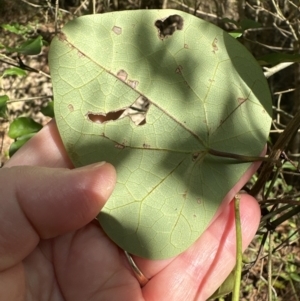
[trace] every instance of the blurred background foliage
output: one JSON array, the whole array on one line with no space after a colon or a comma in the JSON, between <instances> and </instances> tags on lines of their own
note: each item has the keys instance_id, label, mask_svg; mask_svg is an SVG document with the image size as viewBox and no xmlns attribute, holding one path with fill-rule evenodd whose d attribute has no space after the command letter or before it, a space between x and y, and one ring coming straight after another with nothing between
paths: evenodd
<instances>
[{"instance_id":1,"label":"blurred background foliage","mask_svg":"<svg viewBox=\"0 0 300 301\"><path fill-rule=\"evenodd\" d=\"M0 139L1 165L45 124L53 117L53 99L47 59L48 46L56 32L69 20L85 14L124 10L172 8L187 12L217 25L237 38L256 58L268 80L273 99L273 123L268 142L268 154L272 156L277 151L276 157L281 164L269 164L268 169L261 168L243 189L255 195L262 209L261 226L255 238L244 255L244 274L240 300L300 300L300 246L299 239L300 219L299 215L300 187L299 169L300 153L300 68L299 64L300 56L299 28L300 24L300 4L298 0L144 0L22 0L16 1L0 0ZM231 300L229 295L217 300Z\"/></svg>"}]
</instances>

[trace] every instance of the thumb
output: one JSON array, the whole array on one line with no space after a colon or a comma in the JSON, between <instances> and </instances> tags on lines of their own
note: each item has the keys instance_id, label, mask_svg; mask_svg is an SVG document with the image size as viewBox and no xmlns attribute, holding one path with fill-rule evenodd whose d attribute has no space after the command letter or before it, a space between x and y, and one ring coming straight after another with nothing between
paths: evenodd
<instances>
[{"instance_id":1,"label":"thumb","mask_svg":"<svg viewBox=\"0 0 300 301\"><path fill-rule=\"evenodd\" d=\"M66 169L25 166L0 169L0 182L2 187L0 199L0 218L1 222L0 233L0 270L10 267L23 259L36 247L40 239L51 238L82 227L91 221L99 212L112 192L116 179L115 169L109 164L99 163L72 170Z\"/></svg>"}]
</instances>

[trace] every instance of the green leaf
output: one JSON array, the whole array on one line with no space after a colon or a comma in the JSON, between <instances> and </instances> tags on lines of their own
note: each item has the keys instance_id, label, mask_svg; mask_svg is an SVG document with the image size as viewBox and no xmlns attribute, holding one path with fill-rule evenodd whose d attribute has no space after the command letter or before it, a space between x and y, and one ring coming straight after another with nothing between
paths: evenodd
<instances>
[{"instance_id":1,"label":"green leaf","mask_svg":"<svg viewBox=\"0 0 300 301\"><path fill-rule=\"evenodd\" d=\"M297 282L300 282L300 277L299 273L291 273L290 275L291 279Z\"/></svg>"},{"instance_id":2,"label":"green leaf","mask_svg":"<svg viewBox=\"0 0 300 301\"><path fill-rule=\"evenodd\" d=\"M24 145L29 139L35 135L35 133L31 133L20 137L10 145L9 152L9 156L12 157L12 155Z\"/></svg>"},{"instance_id":3,"label":"green leaf","mask_svg":"<svg viewBox=\"0 0 300 301\"><path fill-rule=\"evenodd\" d=\"M271 53L258 58L257 59L258 63L263 66L268 65L274 66L280 63L287 62L300 62L300 54L294 54L276 53Z\"/></svg>"},{"instance_id":4,"label":"green leaf","mask_svg":"<svg viewBox=\"0 0 300 301\"><path fill-rule=\"evenodd\" d=\"M43 41L42 36L38 36L37 38L28 40L21 45L19 47L17 51L19 53L27 55L36 55L40 53L43 45Z\"/></svg>"},{"instance_id":5,"label":"green leaf","mask_svg":"<svg viewBox=\"0 0 300 301\"><path fill-rule=\"evenodd\" d=\"M22 35L22 36L32 31L32 27L28 25L24 26L17 23L14 23L10 24L2 24L1 27L6 30L12 33L19 34L17 35Z\"/></svg>"},{"instance_id":6,"label":"green leaf","mask_svg":"<svg viewBox=\"0 0 300 301\"><path fill-rule=\"evenodd\" d=\"M36 122L31 118L27 117L20 117L16 119L10 124L8 135L9 137L14 139L19 138L28 134L35 133L39 131L42 127L42 125Z\"/></svg>"},{"instance_id":7,"label":"green leaf","mask_svg":"<svg viewBox=\"0 0 300 301\"><path fill-rule=\"evenodd\" d=\"M4 118L6 114L7 110L7 102L9 99L10 98L6 95L2 95L1 97L0 95L0 117Z\"/></svg>"},{"instance_id":8,"label":"green leaf","mask_svg":"<svg viewBox=\"0 0 300 301\"><path fill-rule=\"evenodd\" d=\"M6 50L12 53L15 52L26 55L36 55L40 53L43 45L43 41L42 36L38 36L37 38L33 39L29 39L25 42L20 45L21 46L15 47L6 47Z\"/></svg>"},{"instance_id":9,"label":"green leaf","mask_svg":"<svg viewBox=\"0 0 300 301\"><path fill-rule=\"evenodd\" d=\"M243 31L248 30L246 29L257 28L261 28L262 26L262 24L256 21L250 19L244 18L240 21L240 26Z\"/></svg>"},{"instance_id":10,"label":"green leaf","mask_svg":"<svg viewBox=\"0 0 300 301\"><path fill-rule=\"evenodd\" d=\"M49 61L55 101L54 108L59 131L70 158L77 167L104 160L113 164L117 170L118 178L115 190L98 217L105 232L122 248L138 256L155 259L172 257L182 252L195 242L212 221L223 199L249 167L250 163L242 163L232 159L210 155L211 150L254 156L260 155L266 142L271 122L271 98L267 83L259 66L250 53L237 41L219 28L184 12L173 10L142 10L117 12L79 17L66 25L50 46Z\"/></svg>"},{"instance_id":11,"label":"green leaf","mask_svg":"<svg viewBox=\"0 0 300 301\"><path fill-rule=\"evenodd\" d=\"M245 30L253 28L258 28L262 27L261 23L255 21L250 19L245 18L238 22L232 19L227 18L223 18L222 21L225 23L233 24L238 28L235 31L228 33L235 38L242 36Z\"/></svg>"},{"instance_id":12,"label":"green leaf","mask_svg":"<svg viewBox=\"0 0 300 301\"><path fill-rule=\"evenodd\" d=\"M20 68L16 67L12 67L12 68L5 69L3 73L2 77L7 76L24 76L26 75L26 71Z\"/></svg>"},{"instance_id":13,"label":"green leaf","mask_svg":"<svg viewBox=\"0 0 300 301\"><path fill-rule=\"evenodd\" d=\"M48 102L47 106L43 107L41 110L42 114L49 117L54 118L54 101L49 101L51 102Z\"/></svg>"},{"instance_id":14,"label":"green leaf","mask_svg":"<svg viewBox=\"0 0 300 301\"><path fill-rule=\"evenodd\" d=\"M229 36L230 35L234 38L236 39L237 38L241 37L243 35L243 31L241 30L237 30L235 31L229 32Z\"/></svg>"}]
</instances>

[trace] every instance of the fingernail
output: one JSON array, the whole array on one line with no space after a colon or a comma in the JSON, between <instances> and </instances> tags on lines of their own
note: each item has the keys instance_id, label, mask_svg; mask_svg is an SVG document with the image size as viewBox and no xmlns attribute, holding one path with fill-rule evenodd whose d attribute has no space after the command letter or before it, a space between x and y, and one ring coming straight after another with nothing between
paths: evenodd
<instances>
[{"instance_id":1,"label":"fingernail","mask_svg":"<svg viewBox=\"0 0 300 301\"><path fill-rule=\"evenodd\" d=\"M78 168L76 168L81 170L86 169L95 169L102 166L106 164L106 161L100 161L102 162L97 162L92 164L86 165Z\"/></svg>"},{"instance_id":2,"label":"fingernail","mask_svg":"<svg viewBox=\"0 0 300 301\"><path fill-rule=\"evenodd\" d=\"M102 166L106 164L108 162L104 161L102 161L100 162L95 163L89 166L92 168L97 168Z\"/></svg>"}]
</instances>

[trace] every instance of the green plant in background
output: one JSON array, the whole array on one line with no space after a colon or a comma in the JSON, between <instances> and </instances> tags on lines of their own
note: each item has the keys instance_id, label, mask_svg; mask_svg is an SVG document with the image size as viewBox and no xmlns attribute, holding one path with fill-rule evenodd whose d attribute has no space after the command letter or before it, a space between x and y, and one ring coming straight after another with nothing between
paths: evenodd
<instances>
[{"instance_id":1,"label":"green plant in background","mask_svg":"<svg viewBox=\"0 0 300 301\"><path fill-rule=\"evenodd\" d=\"M31 118L27 117L20 117L16 119L10 124L8 135L11 139L15 139L15 142L11 144L9 152L10 157L11 156L23 145L42 128L42 125L36 122Z\"/></svg>"},{"instance_id":2,"label":"green plant in background","mask_svg":"<svg viewBox=\"0 0 300 301\"><path fill-rule=\"evenodd\" d=\"M7 102L9 99L10 98L6 95L2 95L1 97L0 95L0 118L6 118L7 108Z\"/></svg>"},{"instance_id":3,"label":"green plant in background","mask_svg":"<svg viewBox=\"0 0 300 301\"><path fill-rule=\"evenodd\" d=\"M1 44L0 47L5 49L8 53L15 53L26 55L36 55L40 53L44 44L43 38L39 35L33 38L30 38L30 34L33 30L33 29L29 24L25 26L17 23L13 23L9 24L2 24L1 27L7 31L8 31L19 36L23 41L18 44L20 45L15 45L15 47L11 47L6 45Z\"/></svg>"},{"instance_id":4,"label":"green plant in background","mask_svg":"<svg viewBox=\"0 0 300 301\"><path fill-rule=\"evenodd\" d=\"M9 76L22 77L26 76L28 71L38 72L36 70L24 64L21 59L21 55L28 55L28 56L40 54L44 43L43 38L39 35L33 38L30 37L33 29L29 24L25 26L17 23L13 23L9 24L2 24L1 27L7 31L16 35L22 40L19 44L12 47L2 44L1 43L0 48L4 49L6 54L0 54L0 58L2 57L8 59L10 54L16 54L18 64L10 60L2 61L7 63L12 66L5 69L1 75L0 80L0 86L3 78ZM30 117L19 117L12 121L9 128L8 135L11 138L15 140L11 145L9 151L9 156L11 156L27 141L38 131L42 128L42 125L36 122ZM5 119L9 117L7 114L7 105L9 102L9 97L3 94L0 98L0 118ZM44 110L45 113L53 117L53 109L51 110L51 105L48 105Z\"/></svg>"}]
</instances>

